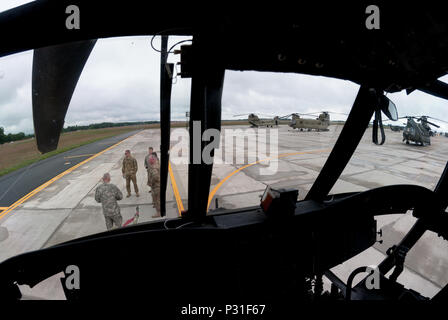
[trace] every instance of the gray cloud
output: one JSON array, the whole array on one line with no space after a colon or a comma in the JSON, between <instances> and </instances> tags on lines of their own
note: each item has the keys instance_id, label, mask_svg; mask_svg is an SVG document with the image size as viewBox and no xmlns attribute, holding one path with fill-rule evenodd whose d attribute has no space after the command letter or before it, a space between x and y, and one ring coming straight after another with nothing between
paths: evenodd
<instances>
[{"instance_id":1,"label":"gray cloud","mask_svg":"<svg viewBox=\"0 0 448 320\"><path fill-rule=\"evenodd\" d=\"M114 39L100 39L93 50L81 76L70 104L66 118L66 125L83 124L106 121L159 120L159 91L160 55L149 46L150 37L127 37ZM14 132L19 131L32 132L31 81L32 59L32 51L0 58L0 70L2 77L0 81L0 126L4 127L6 132ZM184 119L189 106L189 94L190 80L186 79L178 79L177 83L173 85L172 100L173 119ZM183 38L173 37L169 43L171 45ZM173 56L169 60L176 63L180 58ZM154 42L155 47L161 46L157 38Z\"/></svg>"},{"instance_id":2,"label":"gray cloud","mask_svg":"<svg viewBox=\"0 0 448 320\"><path fill-rule=\"evenodd\" d=\"M31 66L32 68L31 51L13 56L5 57L0 60L0 72L3 76L0 80L0 126L4 127L6 132L32 131L32 121L31 98L30 90L31 86Z\"/></svg>"},{"instance_id":3,"label":"gray cloud","mask_svg":"<svg viewBox=\"0 0 448 320\"><path fill-rule=\"evenodd\" d=\"M351 105L356 95L359 86L351 82L328 78L296 74L249 72L227 72L224 90L223 101L224 115L228 117L236 113L240 114L254 112L275 115L283 115L295 112L305 113L322 111L327 110L337 112L346 112Z\"/></svg>"}]
</instances>

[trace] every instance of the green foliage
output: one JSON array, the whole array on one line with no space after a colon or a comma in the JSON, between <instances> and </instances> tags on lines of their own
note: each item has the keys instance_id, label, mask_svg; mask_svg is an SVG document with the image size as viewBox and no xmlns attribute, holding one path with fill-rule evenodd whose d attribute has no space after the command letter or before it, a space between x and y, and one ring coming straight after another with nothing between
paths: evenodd
<instances>
[{"instance_id":1,"label":"green foliage","mask_svg":"<svg viewBox=\"0 0 448 320\"><path fill-rule=\"evenodd\" d=\"M10 133L6 135L4 132L4 128L2 127L0 127L0 144L12 142L30 138L35 136L34 135L34 134L27 135L22 132L20 132L16 134L12 134Z\"/></svg>"},{"instance_id":2,"label":"green foliage","mask_svg":"<svg viewBox=\"0 0 448 320\"><path fill-rule=\"evenodd\" d=\"M4 129L3 127L0 127L0 144L3 144L5 142L5 138Z\"/></svg>"}]
</instances>

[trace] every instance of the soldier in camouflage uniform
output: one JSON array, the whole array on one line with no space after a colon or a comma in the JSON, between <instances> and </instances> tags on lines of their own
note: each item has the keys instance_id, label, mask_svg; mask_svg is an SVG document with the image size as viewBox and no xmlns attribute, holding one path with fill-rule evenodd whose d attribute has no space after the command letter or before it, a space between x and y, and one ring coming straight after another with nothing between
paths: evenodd
<instances>
[{"instance_id":1,"label":"soldier in camouflage uniform","mask_svg":"<svg viewBox=\"0 0 448 320\"><path fill-rule=\"evenodd\" d=\"M147 184L150 188L151 186L150 177L150 168L149 159L153 152L153 148L151 147L149 147L148 150L148 156L147 154L144 160L144 165L147 170ZM149 193L151 193L151 189L149 191Z\"/></svg>"},{"instance_id":2,"label":"soldier in camouflage uniform","mask_svg":"<svg viewBox=\"0 0 448 320\"><path fill-rule=\"evenodd\" d=\"M126 150L125 152L125 156L123 160L122 169L123 176L126 180L127 197L130 197L131 193L131 188L130 184L131 180L132 180L134 187L135 192L137 197L139 196L139 190L137 184L136 173L138 169L138 167L136 159L131 156L130 151L131 150Z\"/></svg>"},{"instance_id":3,"label":"soldier in camouflage uniform","mask_svg":"<svg viewBox=\"0 0 448 320\"><path fill-rule=\"evenodd\" d=\"M152 192L153 203L154 203L157 213L157 214L152 216L152 218L155 218L160 217L160 167L158 158L156 153L154 151L149 158L149 167L148 171L149 177L149 182L151 186Z\"/></svg>"},{"instance_id":4,"label":"soldier in camouflage uniform","mask_svg":"<svg viewBox=\"0 0 448 320\"><path fill-rule=\"evenodd\" d=\"M103 212L105 218L106 226L108 230L112 229L114 223L116 227L122 227L122 217L120 212L120 208L118 205L117 200L121 200L123 197L122 193L116 185L110 183L110 176L108 172L103 175L103 184L97 187L95 194L95 200L102 204Z\"/></svg>"}]
</instances>

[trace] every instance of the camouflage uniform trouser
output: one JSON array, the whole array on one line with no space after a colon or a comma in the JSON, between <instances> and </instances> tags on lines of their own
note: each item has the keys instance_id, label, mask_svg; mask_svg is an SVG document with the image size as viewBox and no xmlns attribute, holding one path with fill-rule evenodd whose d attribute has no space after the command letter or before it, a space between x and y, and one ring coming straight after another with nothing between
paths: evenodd
<instances>
[{"instance_id":1,"label":"camouflage uniform trouser","mask_svg":"<svg viewBox=\"0 0 448 320\"><path fill-rule=\"evenodd\" d=\"M107 230L113 229L112 228L115 223L116 228L117 227L121 227L122 225L122 218L121 214L116 214L118 215L108 216L104 216L105 218L106 226Z\"/></svg>"},{"instance_id":2,"label":"camouflage uniform trouser","mask_svg":"<svg viewBox=\"0 0 448 320\"><path fill-rule=\"evenodd\" d=\"M158 185L154 186L151 186L152 190L152 194L153 202L156 208L156 211L159 212L160 212L160 186Z\"/></svg>"},{"instance_id":3,"label":"camouflage uniform trouser","mask_svg":"<svg viewBox=\"0 0 448 320\"><path fill-rule=\"evenodd\" d=\"M137 174L129 174L127 175L126 176L126 187L128 195L132 194L131 193L131 188L130 184L131 180L132 180L134 187L135 192L138 193L139 191L137 184L136 175Z\"/></svg>"},{"instance_id":4,"label":"camouflage uniform trouser","mask_svg":"<svg viewBox=\"0 0 448 320\"><path fill-rule=\"evenodd\" d=\"M151 186L151 180L150 178L151 174L149 169L147 169L147 184L150 188Z\"/></svg>"}]
</instances>

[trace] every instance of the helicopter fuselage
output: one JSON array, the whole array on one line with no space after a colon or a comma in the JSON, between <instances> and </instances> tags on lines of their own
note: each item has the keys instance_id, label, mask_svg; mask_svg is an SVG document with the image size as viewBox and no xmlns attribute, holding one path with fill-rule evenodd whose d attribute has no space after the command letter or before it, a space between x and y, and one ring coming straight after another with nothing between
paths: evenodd
<instances>
[{"instance_id":1,"label":"helicopter fuselage","mask_svg":"<svg viewBox=\"0 0 448 320\"><path fill-rule=\"evenodd\" d=\"M257 115L253 114L250 114L248 118L248 122L250 123L252 127L270 127L277 126L278 124L278 118L276 117L273 119L260 119Z\"/></svg>"},{"instance_id":2,"label":"helicopter fuselage","mask_svg":"<svg viewBox=\"0 0 448 320\"><path fill-rule=\"evenodd\" d=\"M426 125L415 122L413 119L409 118L406 126L403 132L403 139L408 145L410 141L411 141L423 146L424 144L430 145L430 131L428 126Z\"/></svg>"},{"instance_id":3,"label":"helicopter fuselage","mask_svg":"<svg viewBox=\"0 0 448 320\"><path fill-rule=\"evenodd\" d=\"M298 129L303 132L303 129L307 129L309 131L313 130L313 129L317 131L328 131L328 128L330 124L330 119L328 114L327 114L321 113L318 118L314 119L305 119L296 114L294 114L293 113L291 122L289 126L294 129Z\"/></svg>"}]
</instances>

